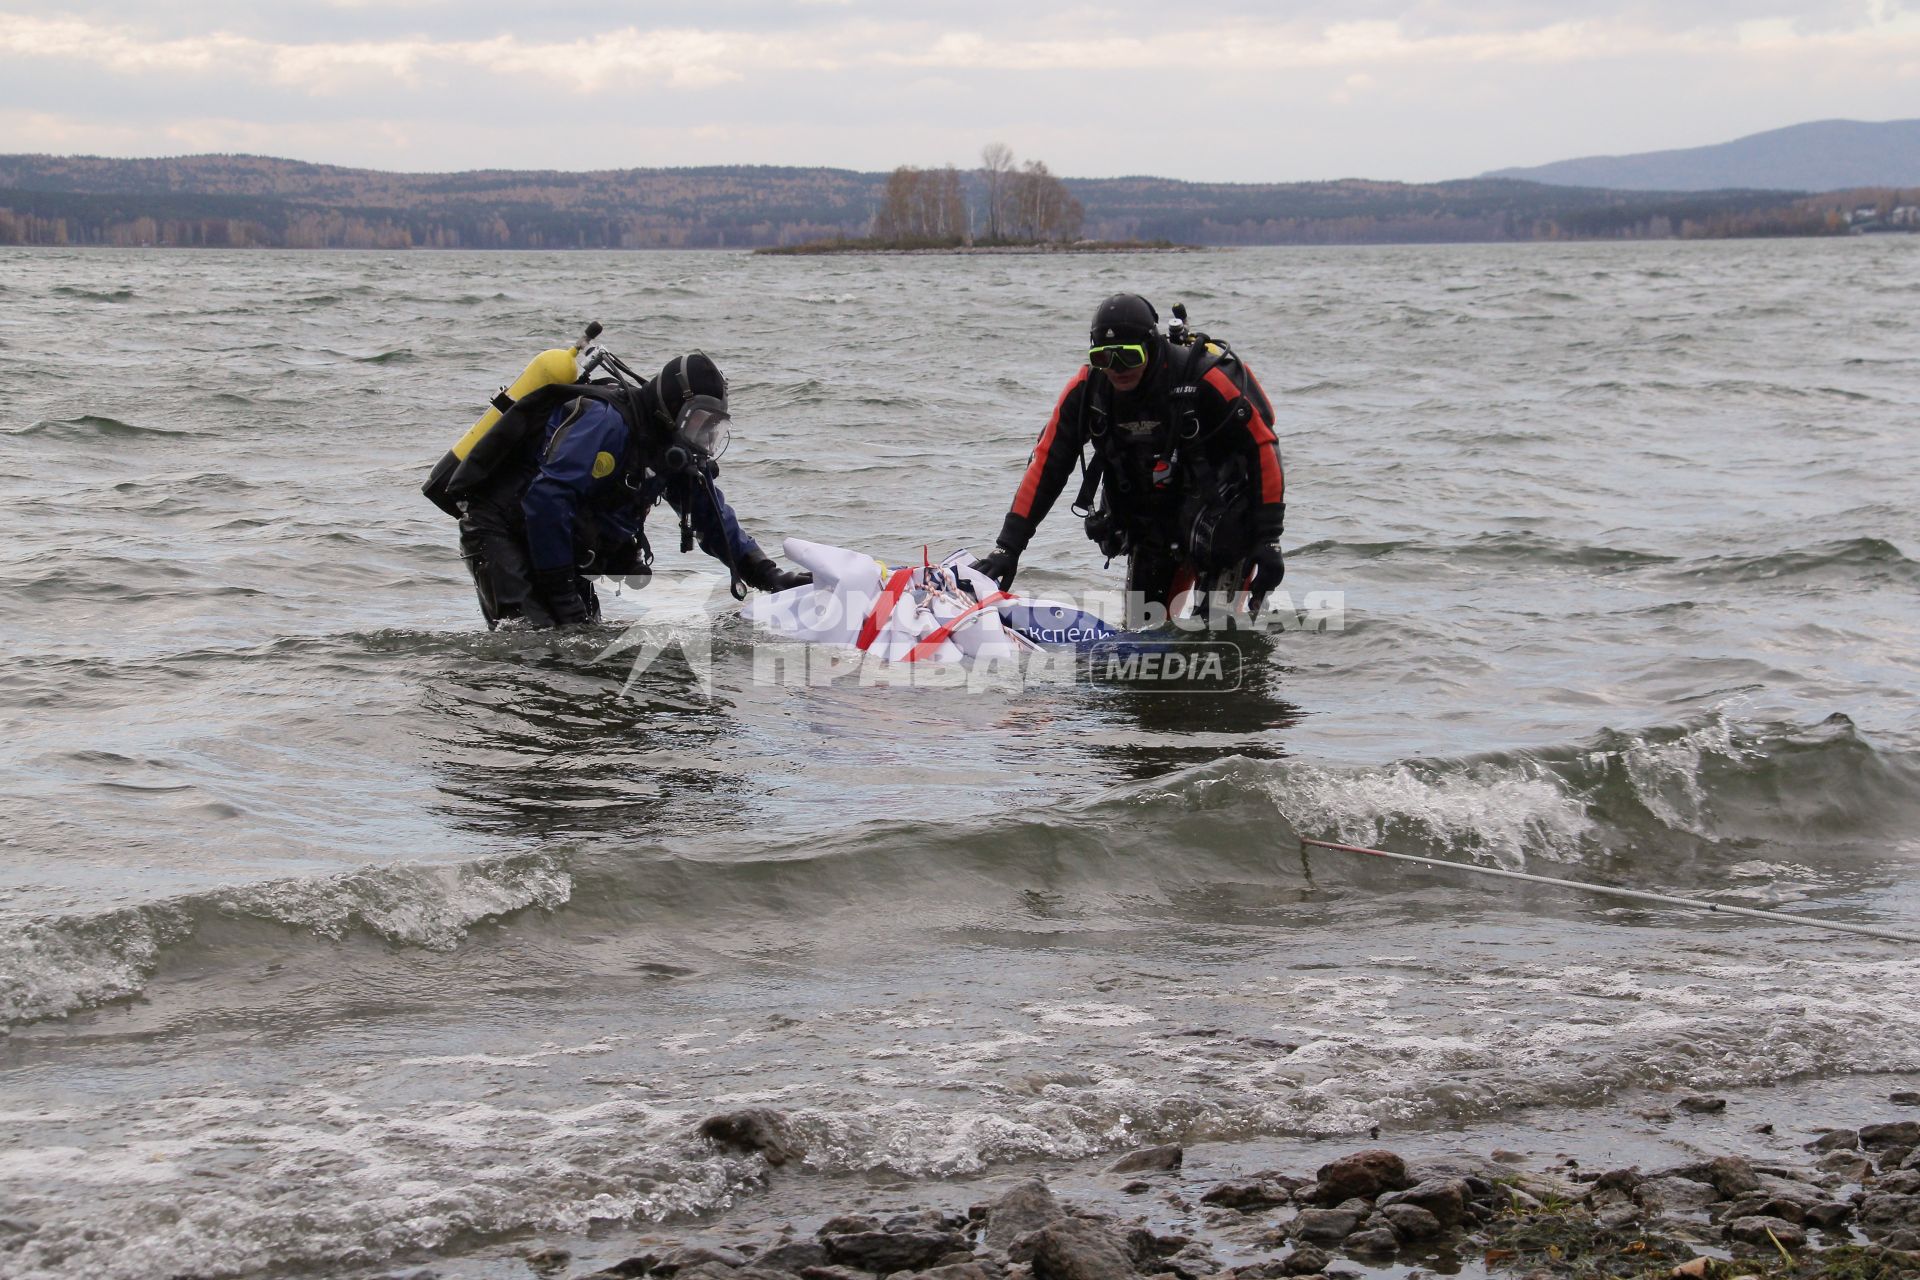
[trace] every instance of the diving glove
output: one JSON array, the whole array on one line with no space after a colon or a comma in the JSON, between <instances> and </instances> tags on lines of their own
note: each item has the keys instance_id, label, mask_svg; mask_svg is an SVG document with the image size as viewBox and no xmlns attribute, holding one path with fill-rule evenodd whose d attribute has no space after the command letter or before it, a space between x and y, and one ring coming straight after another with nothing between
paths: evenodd
<instances>
[{"instance_id":1,"label":"diving glove","mask_svg":"<svg viewBox=\"0 0 1920 1280\"><path fill-rule=\"evenodd\" d=\"M993 551L973 565L975 571L995 582L1002 591L1010 591L1018 568L1019 553L997 544Z\"/></svg>"},{"instance_id":2,"label":"diving glove","mask_svg":"<svg viewBox=\"0 0 1920 1280\"><path fill-rule=\"evenodd\" d=\"M575 573L571 566L534 571L532 579L534 590L556 625L573 625L586 622L590 615L589 607L580 593Z\"/></svg>"},{"instance_id":3,"label":"diving glove","mask_svg":"<svg viewBox=\"0 0 1920 1280\"><path fill-rule=\"evenodd\" d=\"M635 538L623 543L606 553L602 565L593 571L598 575L612 577L645 577L651 574L651 557L639 538Z\"/></svg>"},{"instance_id":4,"label":"diving glove","mask_svg":"<svg viewBox=\"0 0 1920 1280\"><path fill-rule=\"evenodd\" d=\"M1285 565L1282 551L1277 543L1263 546L1257 549L1252 558L1253 572L1252 576L1250 608L1257 613L1267 596L1284 580Z\"/></svg>"},{"instance_id":5,"label":"diving glove","mask_svg":"<svg viewBox=\"0 0 1920 1280\"><path fill-rule=\"evenodd\" d=\"M812 573L782 569L772 558L764 556L745 565L741 576L749 587L766 592L777 592L813 583Z\"/></svg>"}]
</instances>

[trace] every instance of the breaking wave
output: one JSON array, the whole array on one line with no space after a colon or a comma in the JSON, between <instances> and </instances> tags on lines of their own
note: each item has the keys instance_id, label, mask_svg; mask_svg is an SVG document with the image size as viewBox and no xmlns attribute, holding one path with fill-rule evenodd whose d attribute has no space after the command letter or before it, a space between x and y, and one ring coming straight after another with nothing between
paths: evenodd
<instances>
[{"instance_id":1,"label":"breaking wave","mask_svg":"<svg viewBox=\"0 0 1920 1280\"><path fill-rule=\"evenodd\" d=\"M1601 733L1575 744L1343 769L1235 756L1104 792L1069 806L1011 814L986 825L943 820L882 824L853 835L770 844L755 831L709 832L697 844L607 845L446 866L371 869L314 879L279 880L90 916L51 916L25 922L0 949L0 1014L9 1024L64 1014L139 993L172 949L217 917L279 922L322 942L362 931L404 948L451 950L481 921L505 920L528 908L563 911L580 928L668 929L678 936L723 935L746 919L808 921L851 910L932 929L992 925L1012 896L1039 885L1122 915L1211 883L1287 885L1298 875L1293 853L1302 835L1506 866L1590 863L1653 887L1719 889L1756 857L1790 864L1803 875L1836 847L1902 831L1920 809L1920 761L1872 746L1843 715L1809 726L1744 726L1719 713L1692 723Z\"/></svg>"}]
</instances>

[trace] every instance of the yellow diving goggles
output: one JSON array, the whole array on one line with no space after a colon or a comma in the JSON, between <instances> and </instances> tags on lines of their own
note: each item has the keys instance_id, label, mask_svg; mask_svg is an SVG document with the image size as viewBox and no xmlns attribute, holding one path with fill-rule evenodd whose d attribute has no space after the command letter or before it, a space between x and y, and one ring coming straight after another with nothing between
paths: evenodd
<instances>
[{"instance_id":1,"label":"yellow diving goggles","mask_svg":"<svg viewBox=\"0 0 1920 1280\"><path fill-rule=\"evenodd\" d=\"M1096 369L1128 371L1143 366L1147 360L1147 350L1144 344L1114 344L1093 347L1088 352L1088 363Z\"/></svg>"}]
</instances>

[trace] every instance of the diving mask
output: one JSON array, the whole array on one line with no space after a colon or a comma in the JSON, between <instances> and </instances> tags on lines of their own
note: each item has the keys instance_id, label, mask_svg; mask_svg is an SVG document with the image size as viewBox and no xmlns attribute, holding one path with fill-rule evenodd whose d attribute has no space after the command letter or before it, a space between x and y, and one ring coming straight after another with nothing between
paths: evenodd
<instances>
[{"instance_id":1,"label":"diving mask","mask_svg":"<svg viewBox=\"0 0 1920 1280\"><path fill-rule=\"evenodd\" d=\"M1098 346L1089 349L1088 361L1096 369L1123 372L1138 368L1147 362L1147 350L1144 344L1133 343Z\"/></svg>"}]
</instances>

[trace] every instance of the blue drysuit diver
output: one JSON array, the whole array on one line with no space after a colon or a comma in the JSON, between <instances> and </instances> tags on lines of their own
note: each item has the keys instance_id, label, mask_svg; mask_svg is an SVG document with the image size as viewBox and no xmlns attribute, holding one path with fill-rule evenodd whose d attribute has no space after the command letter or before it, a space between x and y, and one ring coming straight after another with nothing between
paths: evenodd
<instances>
[{"instance_id":1,"label":"blue drysuit diver","mask_svg":"<svg viewBox=\"0 0 1920 1280\"><path fill-rule=\"evenodd\" d=\"M744 530L714 481L729 422L726 379L710 358L697 351L670 361L653 382L547 386L513 401L489 435L487 457L443 458L423 492L460 521L461 546L490 629L517 618L520 625L542 628L596 622L601 614L592 577L649 577L654 554L643 530L648 511L663 498L680 518L682 551L694 545L727 567L736 596L750 587L774 592L811 581L809 575L781 569Z\"/></svg>"}]
</instances>

